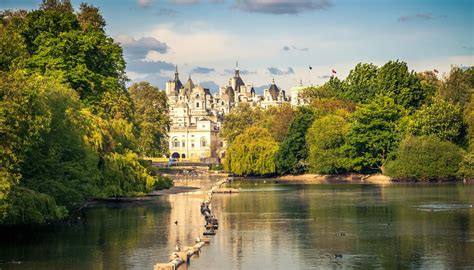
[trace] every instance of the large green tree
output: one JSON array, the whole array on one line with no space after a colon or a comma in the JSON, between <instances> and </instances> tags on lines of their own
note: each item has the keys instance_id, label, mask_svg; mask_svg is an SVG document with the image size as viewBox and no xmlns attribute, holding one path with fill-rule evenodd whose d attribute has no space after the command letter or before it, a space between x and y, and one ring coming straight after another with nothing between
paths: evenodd
<instances>
[{"instance_id":1,"label":"large green tree","mask_svg":"<svg viewBox=\"0 0 474 270\"><path fill-rule=\"evenodd\" d=\"M461 67L454 66L451 70L440 90L441 97L448 101L453 103L458 104L462 107L470 101L471 95L474 90L474 67L470 67L466 69L462 69Z\"/></svg>"},{"instance_id":2,"label":"large green tree","mask_svg":"<svg viewBox=\"0 0 474 270\"><path fill-rule=\"evenodd\" d=\"M434 135L438 137L442 140L447 140L459 143L463 140L463 118L460 106L452 104L439 98L434 98L432 103L429 105L424 105L411 116L411 120L407 130L415 136L430 135Z\"/></svg>"},{"instance_id":3,"label":"large green tree","mask_svg":"<svg viewBox=\"0 0 474 270\"><path fill-rule=\"evenodd\" d=\"M226 140L228 144L232 143L238 135L240 135L246 128L250 127L256 123L260 120L262 116L262 112L260 108L252 108L249 104L245 103L239 103L231 112L224 117L224 121L222 127L220 131L220 135Z\"/></svg>"},{"instance_id":4,"label":"large green tree","mask_svg":"<svg viewBox=\"0 0 474 270\"><path fill-rule=\"evenodd\" d=\"M352 117L352 124L347 137L347 148L351 158L352 167L355 171L368 172L383 170L383 167L391 152L396 149L400 140L397 130L397 123L404 114L404 110L401 106L396 104L394 100L387 96L377 95L372 102L358 108L354 113Z\"/></svg>"},{"instance_id":5,"label":"large green tree","mask_svg":"<svg viewBox=\"0 0 474 270\"><path fill-rule=\"evenodd\" d=\"M306 146L306 133L314 118L314 112L308 107L303 106L298 108L296 115L289 126L287 135L281 143L277 154L275 160L278 172L281 174L298 174L303 173L306 169L306 161L308 153L308 150Z\"/></svg>"},{"instance_id":6,"label":"large green tree","mask_svg":"<svg viewBox=\"0 0 474 270\"><path fill-rule=\"evenodd\" d=\"M377 76L378 68L374 64L358 63L350 72L346 79L344 80L342 98L356 102L365 103L369 102L377 94L377 89L375 84L375 80Z\"/></svg>"},{"instance_id":7,"label":"large green tree","mask_svg":"<svg viewBox=\"0 0 474 270\"><path fill-rule=\"evenodd\" d=\"M375 81L375 85L377 92L391 97L399 105L401 105L407 109L415 109L421 106L428 96L428 93L424 92L419 79L414 71L410 72L406 63L396 60L398 61L390 61L379 68Z\"/></svg>"},{"instance_id":8,"label":"large green tree","mask_svg":"<svg viewBox=\"0 0 474 270\"><path fill-rule=\"evenodd\" d=\"M129 92L135 108L135 118L140 128L139 143L139 148L142 153L149 156L160 156L166 153L168 146L167 135L170 125L170 120L168 114L168 107L166 95L164 91L162 91L146 82L139 82L141 83L136 83L129 87Z\"/></svg>"},{"instance_id":9,"label":"large green tree","mask_svg":"<svg viewBox=\"0 0 474 270\"><path fill-rule=\"evenodd\" d=\"M310 171L311 172L323 174L335 174L344 172L349 169L349 158L346 152L345 146L347 134L348 134L350 125L348 119L349 114L346 112L340 112L337 114L329 114L315 120L309 129L306 136L307 145L309 149L308 160Z\"/></svg>"},{"instance_id":10,"label":"large green tree","mask_svg":"<svg viewBox=\"0 0 474 270\"><path fill-rule=\"evenodd\" d=\"M240 134L236 138L230 145L228 149L224 164L225 169L238 175L262 175L271 174L276 172L275 160L274 159L278 149L278 145L266 129L258 127L250 127Z\"/></svg>"}]
</instances>

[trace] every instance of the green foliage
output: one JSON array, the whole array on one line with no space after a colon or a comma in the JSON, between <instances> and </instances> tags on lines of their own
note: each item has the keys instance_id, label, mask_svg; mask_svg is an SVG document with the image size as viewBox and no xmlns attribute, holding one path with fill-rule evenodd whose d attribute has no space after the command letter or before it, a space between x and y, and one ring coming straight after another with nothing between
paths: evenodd
<instances>
[{"instance_id":1,"label":"green foliage","mask_svg":"<svg viewBox=\"0 0 474 270\"><path fill-rule=\"evenodd\" d=\"M273 139L267 129L256 127L250 127L243 132L242 134L238 135L228 148L228 153L224 161L224 165L225 169L238 175L262 175L275 173L276 169L274 158L278 150L278 144Z\"/></svg>"},{"instance_id":2,"label":"green foliage","mask_svg":"<svg viewBox=\"0 0 474 270\"><path fill-rule=\"evenodd\" d=\"M78 20L82 29L85 31L99 31L104 32L104 28L106 25L106 23L101 14L98 8L92 6L85 3L81 3L79 12L77 15Z\"/></svg>"},{"instance_id":3,"label":"green foliage","mask_svg":"<svg viewBox=\"0 0 474 270\"><path fill-rule=\"evenodd\" d=\"M124 154L114 153L110 153L104 157L104 165L103 176L98 185L101 190L101 195L108 197L113 197L134 196L143 193L150 192L153 188L156 180L150 175L146 168L140 164L138 157L135 153L129 151Z\"/></svg>"},{"instance_id":4,"label":"green foliage","mask_svg":"<svg viewBox=\"0 0 474 270\"><path fill-rule=\"evenodd\" d=\"M69 1L44 0L40 10L26 11L4 11L0 13L0 224L12 224L21 223L40 224L64 218L69 210L80 208L85 201L95 197L140 195L152 190L154 186L168 187L173 183L158 176L141 164L135 151L139 149L137 139L141 133L136 124L134 105L125 87L125 65L121 47L104 33L105 22L97 8L83 4L79 13L75 14ZM166 118L165 103L159 105L162 110L144 120L152 122Z\"/></svg>"},{"instance_id":5,"label":"green foliage","mask_svg":"<svg viewBox=\"0 0 474 270\"><path fill-rule=\"evenodd\" d=\"M434 135L438 137L442 140L446 140L454 142L460 142L462 138L463 125L462 112L460 106L452 104L439 98L434 98L432 104L428 105L424 105L411 116L412 120L408 127L408 132L415 136L430 135Z\"/></svg>"},{"instance_id":6,"label":"green foliage","mask_svg":"<svg viewBox=\"0 0 474 270\"><path fill-rule=\"evenodd\" d=\"M236 137L242 133L246 128L250 127L254 124L261 119L262 113L259 108L252 108L249 104L245 103L241 103L234 108L230 113L226 115L224 120L223 125L220 131L220 135L230 144L234 141Z\"/></svg>"},{"instance_id":7,"label":"green foliage","mask_svg":"<svg viewBox=\"0 0 474 270\"><path fill-rule=\"evenodd\" d=\"M173 186L173 180L169 177L161 175L159 175L156 180L155 184L154 185L154 189L157 190L169 189L170 188Z\"/></svg>"},{"instance_id":8,"label":"green foliage","mask_svg":"<svg viewBox=\"0 0 474 270\"><path fill-rule=\"evenodd\" d=\"M0 201L5 201L12 186L16 185L21 177L21 165L27 157L27 153L34 144L34 142L40 140L41 134L50 124L51 118L45 101L41 94L37 89L43 86L42 82L26 76L21 72L16 72L11 74L0 74ZM0 216L3 216L4 212L0 212ZM6 210L3 206L0 210Z\"/></svg>"},{"instance_id":9,"label":"green foliage","mask_svg":"<svg viewBox=\"0 0 474 270\"><path fill-rule=\"evenodd\" d=\"M341 95L342 98L356 102L365 103L370 102L371 99L374 98L377 92L377 89L375 85L375 80L377 76L378 68L374 64L359 63L352 69L347 77L344 81L343 92Z\"/></svg>"},{"instance_id":10,"label":"green foliage","mask_svg":"<svg viewBox=\"0 0 474 270\"><path fill-rule=\"evenodd\" d=\"M397 104L402 106L407 109L415 109L421 106L427 97L428 95L422 88L419 79L413 71L409 72L407 64L405 62L401 62L397 61L389 61L378 70L377 77L375 80L375 85L377 92L391 97Z\"/></svg>"},{"instance_id":11,"label":"green foliage","mask_svg":"<svg viewBox=\"0 0 474 270\"><path fill-rule=\"evenodd\" d=\"M288 130L288 134L281 143L281 144L275 158L275 162L277 167L278 173L283 174L290 174L288 173L296 174L303 173L306 169L306 160L308 153L306 145L306 133L314 118L314 113L309 107L299 107L293 120L290 124Z\"/></svg>"},{"instance_id":12,"label":"green foliage","mask_svg":"<svg viewBox=\"0 0 474 270\"><path fill-rule=\"evenodd\" d=\"M287 135L289 126L295 116L295 112L292 107L288 104L284 104L281 106L272 106L262 111L261 119L255 124L267 129L275 140L280 143Z\"/></svg>"},{"instance_id":13,"label":"green foliage","mask_svg":"<svg viewBox=\"0 0 474 270\"><path fill-rule=\"evenodd\" d=\"M470 101L465 107L463 115L464 122L467 128L467 138L469 142L469 146L471 150L474 149L474 94L472 94L471 97Z\"/></svg>"},{"instance_id":14,"label":"green foliage","mask_svg":"<svg viewBox=\"0 0 474 270\"><path fill-rule=\"evenodd\" d=\"M379 95L370 103L359 107L354 113L352 118L353 122L347 136L347 148L351 158L352 167L355 171L364 172L376 171L382 169L390 153L397 148L400 139L397 130L397 123L404 113L403 108L395 103L390 97Z\"/></svg>"},{"instance_id":15,"label":"green foliage","mask_svg":"<svg viewBox=\"0 0 474 270\"><path fill-rule=\"evenodd\" d=\"M99 172L97 168L98 156L83 140L84 132L74 124L80 118L79 111L83 105L74 91L50 80L44 80L43 85L44 92L41 93L49 110L50 120L48 128L42 131L40 137L28 151L21 169L23 178L22 185L36 191L50 195L55 198L58 203L71 209L81 207L85 200L94 194L93 184L99 179Z\"/></svg>"},{"instance_id":16,"label":"green foliage","mask_svg":"<svg viewBox=\"0 0 474 270\"><path fill-rule=\"evenodd\" d=\"M0 216L0 224L10 225L21 224L43 224L52 221L63 219L67 217L68 211L62 206L58 206L52 197L42 193L40 193L30 189L21 187L16 187L11 192L6 203L8 206L4 215Z\"/></svg>"},{"instance_id":17,"label":"green foliage","mask_svg":"<svg viewBox=\"0 0 474 270\"><path fill-rule=\"evenodd\" d=\"M349 129L348 113L344 114L329 114L315 120L307 132L306 139L309 150L308 161L311 172L323 174L328 174L341 173L347 171L348 167L348 157L345 151L345 142Z\"/></svg>"},{"instance_id":18,"label":"green foliage","mask_svg":"<svg viewBox=\"0 0 474 270\"><path fill-rule=\"evenodd\" d=\"M442 98L454 104L458 104L462 107L470 101L471 95L474 90L474 67L471 67L465 70L459 67L454 66L451 70L443 85L440 90L440 94Z\"/></svg>"},{"instance_id":19,"label":"green foliage","mask_svg":"<svg viewBox=\"0 0 474 270\"><path fill-rule=\"evenodd\" d=\"M416 180L425 181L435 179L453 179L458 173L459 165L463 158L461 149L453 143L441 140L437 137L433 136L426 136L422 137L408 137L402 141L398 150L396 160L388 162L386 169L386 173L391 176L399 179Z\"/></svg>"},{"instance_id":20,"label":"green foliage","mask_svg":"<svg viewBox=\"0 0 474 270\"><path fill-rule=\"evenodd\" d=\"M146 82L141 82L132 85L129 89L130 94L135 110L135 118L138 123L140 128L139 145L139 150L144 154L148 156L161 156L166 153L168 148L167 135L170 125L170 120L168 114L168 107L166 95L164 92Z\"/></svg>"},{"instance_id":21,"label":"green foliage","mask_svg":"<svg viewBox=\"0 0 474 270\"><path fill-rule=\"evenodd\" d=\"M458 174L459 176L464 178L467 179L474 179L474 151L470 150L464 156L461 162L460 167Z\"/></svg>"}]
</instances>

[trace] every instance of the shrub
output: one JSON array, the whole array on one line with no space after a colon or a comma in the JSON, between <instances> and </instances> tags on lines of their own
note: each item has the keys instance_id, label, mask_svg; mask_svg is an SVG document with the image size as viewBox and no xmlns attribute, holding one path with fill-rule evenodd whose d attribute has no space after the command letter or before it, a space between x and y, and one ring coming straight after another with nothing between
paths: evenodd
<instances>
[{"instance_id":1,"label":"shrub","mask_svg":"<svg viewBox=\"0 0 474 270\"><path fill-rule=\"evenodd\" d=\"M462 151L458 146L450 142L440 140L437 136L427 136L425 137L409 137L403 140L400 145L397 154L397 159L387 163L386 170L387 175L403 180L418 180L422 181L435 180L447 180L454 179L459 169L459 165L463 158Z\"/></svg>"}]
</instances>

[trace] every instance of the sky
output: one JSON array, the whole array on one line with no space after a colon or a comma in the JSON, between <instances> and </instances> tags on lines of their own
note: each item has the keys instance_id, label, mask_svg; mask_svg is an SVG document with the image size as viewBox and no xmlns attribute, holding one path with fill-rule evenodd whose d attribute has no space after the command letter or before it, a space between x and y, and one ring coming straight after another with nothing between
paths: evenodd
<instances>
[{"instance_id":1,"label":"sky","mask_svg":"<svg viewBox=\"0 0 474 270\"><path fill-rule=\"evenodd\" d=\"M450 69L451 65L474 66L474 1L468 0L266 0L83 0L99 8L107 23L106 32L123 46L127 67L127 75L132 82L146 80L164 90L166 80L173 78L176 64L183 83L191 76L195 84L200 84L216 92L219 85L225 85L233 74L237 61L244 83L253 85L260 91L274 80L277 85L286 90L301 83L318 85L327 81L333 68L341 79L345 78L351 69L359 62L373 63L380 66L390 60L399 60L407 62L410 69L420 71L438 69L442 78ZM41 0L0 0L0 9L36 9ZM76 9L82 1L72 1Z\"/></svg>"}]
</instances>

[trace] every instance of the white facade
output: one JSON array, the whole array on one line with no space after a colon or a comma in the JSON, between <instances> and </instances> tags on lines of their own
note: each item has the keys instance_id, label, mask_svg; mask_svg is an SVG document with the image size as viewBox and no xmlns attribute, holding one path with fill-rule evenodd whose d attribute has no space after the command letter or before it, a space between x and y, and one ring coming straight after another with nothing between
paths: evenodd
<instances>
[{"instance_id":1,"label":"white facade","mask_svg":"<svg viewBox=\"0 0 474 270\"><path fill-rule=\"evenodd\" d=\"M231 109L241 103L247 103L253 106L261 106L265 108L271 106L279 106L290 101L285 95L285 91L278 88L274 81L268 90L267 88L263 96L257 96L252 85L246 85L240 76L239 70L237 66L234 75L226 86L221 86L217 95L212 95L209 90L194 84L190 77L184 86L181 82L176 68L175 79L171 80L166 83L166 92L170 109L171 126L169 134L169 142L170 156L174 158L198 159L207 158L222 158L224 155L225 143L218 135L225 114L229 113Z\"/></svg>"}]
</instances>

